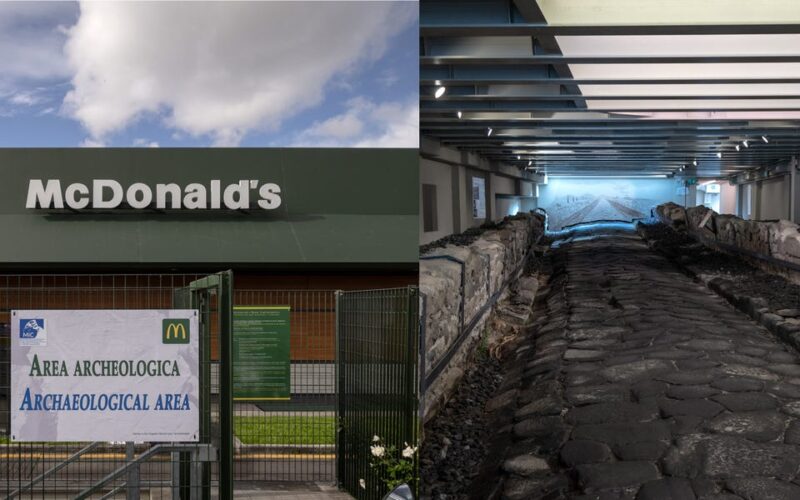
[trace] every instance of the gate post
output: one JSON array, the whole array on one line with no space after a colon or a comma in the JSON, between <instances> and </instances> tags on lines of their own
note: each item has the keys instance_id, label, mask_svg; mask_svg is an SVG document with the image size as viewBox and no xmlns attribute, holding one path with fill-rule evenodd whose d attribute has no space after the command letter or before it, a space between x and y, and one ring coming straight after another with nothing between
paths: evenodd
<instances>
[{"instance_id":1,"label":"gate post","mask_svg":"<svg viewBox=\"0 0 800 500\"><path fill-rule=\"evenodd\" d=\"M220 479L219 496L220 500L233 500L233 434L234 430L233 419L232 354L233 344L232 340L233 332L233 271L226 271L219 274L221 281L219 301L220 341L220 361L219 365L220 389L220 446L219 455Z\"/></svg>"},{"instance_id":2,"label":"gate post","mask_svg":"<svg viewBox=\"0 0 800 500\"><path fill-rule=\"evenodd\" d=\"M127 474L127 491L126 496L127 500L139 500L140 496L139 471L139 466L136 465L131 467ZM126 461L133 461L135 458L135 443L130 441L126 443Z\"/></svg>"},{"instance_id":3,"label":"gate post","mask_svg":"<svg viewBox=\"0 0 800 500\"><path fill-rule=\"evenodd\" d=\"M343 477L341 469L342 465L342 448L341 437L342 427L340 419L340 389L342 385L340 378L342 373L340 366L341 361L340 350L340 302L342 291L337 289L335 292L335 349L334 358L335 400L334 421L336 426L335 431L335 458L336 464L334 481L337 486L341 486L340 479Z\"/></svg>"}]
</instances>

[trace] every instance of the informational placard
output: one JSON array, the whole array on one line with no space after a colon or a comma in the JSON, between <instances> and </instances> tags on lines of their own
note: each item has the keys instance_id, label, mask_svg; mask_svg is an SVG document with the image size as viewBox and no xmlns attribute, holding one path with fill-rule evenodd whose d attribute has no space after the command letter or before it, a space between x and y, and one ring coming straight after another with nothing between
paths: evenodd
<instances>
[{"instance_id":1,"label":"informational placard","mask_svg":"<svg viewBox=\"0 0 800 500\"><path fill-rule=\"evenodd\" d=\"M486 218L486 209L485 186L485 179L478 177L472 177L472 190L473 212L473 217L480 219Z\"/></svg>"},{"instance_id":2,"label":"informational placard","mask_svg":"<svg viewBox=\"0 0 800 500\"><path fill-rule=\"evenodd\" d=\"M160 441L197 442L199 437L199 327L197 310L17 310L11 312L11 441Z\"/></svg>"},{"instance_id":3,"label":"informational placard","mask_svg":"<svg viewBox=\"0 0 800 500\"><path fill-rule=\"evenodd\" d=\"M234 400L246 401L290 400L290 306L235 306L233 312L233 370Z\"/></svg>"}]
</instances>

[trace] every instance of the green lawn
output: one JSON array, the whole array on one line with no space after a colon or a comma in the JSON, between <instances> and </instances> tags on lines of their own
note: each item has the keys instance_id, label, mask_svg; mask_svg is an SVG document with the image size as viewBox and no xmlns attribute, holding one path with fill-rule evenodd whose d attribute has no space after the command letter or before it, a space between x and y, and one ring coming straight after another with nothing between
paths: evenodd
<instances>
[{"instance_id":1,"label":"green lawn","mask_svg":"<svg viewBox=\"0 0 800 500\"><path fill-rule=\"evenodd\" d=\"M234 432L237 438L244 444L294 445L317 444L324 444L331 445L335 444L335 416L237 416L234 420Z\"/></svg>"},{"instance_id":2,"label":"green lawn","mask_svg":"<svg viewBox=\"0 0 800 500\"><path fill-rule=\"evenodd\" d=\"M331 445L335 444L335 416L236 416L234 422L234 433L245 444L280 445L321 444ZM0 444L9 444L11 439L7 436L0 436ZM74 444L78 443L52 443L61 445Z\"/></svg>"}]
</instances>

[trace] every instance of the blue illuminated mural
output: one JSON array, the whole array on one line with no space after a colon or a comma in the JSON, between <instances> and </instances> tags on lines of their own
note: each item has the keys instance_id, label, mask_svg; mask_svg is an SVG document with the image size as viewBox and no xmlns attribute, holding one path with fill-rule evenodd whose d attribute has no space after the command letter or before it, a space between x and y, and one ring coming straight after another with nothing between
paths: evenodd
<instances>
[{"instance_id":1,"label":"blue illuminated mural","mask_svg":"<svg viewBox=\"0 0 800 500\"><path fill-rule=\"evenodd\" d=\"M632 179L610 178L555 178L551 177L547 185L541 185L538 206L548 211L549 230L558 230L574 224L600 220L611 220L628 221L649 216L651 208L658 204L673 200L675 196L675 181L671 179Z\"/></svg>"}]
</instances>

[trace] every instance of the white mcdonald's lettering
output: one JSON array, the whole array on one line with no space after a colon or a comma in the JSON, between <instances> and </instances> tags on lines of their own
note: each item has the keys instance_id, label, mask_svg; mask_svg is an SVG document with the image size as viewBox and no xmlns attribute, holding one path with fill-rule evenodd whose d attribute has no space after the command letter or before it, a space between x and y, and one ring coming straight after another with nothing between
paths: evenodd
<instances>
[{"instance_id":1,"label":"white mcdonald's lettering","mask_svg":"<svg viewBox=\"0 0 800 500\"><path fill-rule=\"evenodd\" d=\"M139 210L150 208L162 209L209 210L223 209L232 210L245 210L250 208L251 198L255 200L258 207L265 210L272 210L280 207L282 202L280 186L274 183L262 183L258 180L241 180L224 186L220 180L210 180L207 185L202 183L190 183L184 186L177 183L157 183L153 189L148 183L136 182L124 187L119 181L108 179L94 179L90 184L72 183L62 187L60 179L30 179L25 204L27 209L61 209L68 208L73 210L96 209L116 209L122 207L124 202L128 208Z\"/></svg>"}]
</instances>

